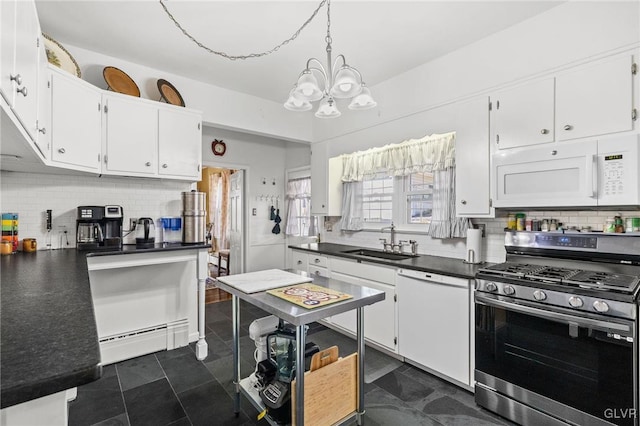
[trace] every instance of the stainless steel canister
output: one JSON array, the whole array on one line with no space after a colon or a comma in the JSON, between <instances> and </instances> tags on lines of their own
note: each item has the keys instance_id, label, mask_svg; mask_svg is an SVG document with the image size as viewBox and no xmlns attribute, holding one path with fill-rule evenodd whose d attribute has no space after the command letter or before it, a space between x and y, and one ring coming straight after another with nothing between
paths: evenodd
<instances>
[{"instance_id":1,"label":"stainless steel canister","mask_svg":"<svg viewBox=\"0 0 640 426\"><path fill-rule=\"evenodd\" d=\"M206 208L206 193L202 192L190 191L192 192L182 192L182 201L183 209L182 213L183 221L183 229L182 242L188 244L205 243L206 226L205 228Z\"/></svg>"}]
</instances>

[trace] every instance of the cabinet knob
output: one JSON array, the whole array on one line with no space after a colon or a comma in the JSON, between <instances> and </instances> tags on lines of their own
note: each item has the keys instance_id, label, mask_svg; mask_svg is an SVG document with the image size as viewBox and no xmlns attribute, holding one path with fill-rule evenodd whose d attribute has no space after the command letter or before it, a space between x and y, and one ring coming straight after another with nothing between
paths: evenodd
<instances>
[{"instance_id":1,"label":"cabinet knob","mask_svg":"<svg viewBox=\"0 0 640 426\"><path fill-rule=\"evenodd\" d=\"M27 87L24 87L24 85L21 89L17 89L16 91L21 94L25 97L27 96L28 92Z\"/></svg>"},{"instance_id":2,"label":"cabinet knob","mask_svg":"<svg viewBox=\"0 0 640 426\"><path fill-rule=\"evenodd\" d=\"M15 81L18 85L22 85L22 78L20 74L15 74L17 75L10 75L10 81Z\"/></svg>"},{"instance_id":3,"label":"cabinet knob","mask_svg":"<svg viewBox=\"0 0 640 426\"><path fill-rule=\"evenodd\" d=\"M63 148L59 148L58 151L60 154L63 154L67 151Z\"/></svg>"},{"instance_id":4,"label":"cabinet knob","mask_svg":"<svg viewBox=\"0 0 640 426\"><path fill-rule=\"evenodd\" d=\"M297 263L299 265L301 265L303 262L300 260L298 260Z\"/></svg>"},{"instance_id":5,"label":"cabinet knob","mask_svg":"<svg viewBox=\"0 0 640 426\"><path fill-rule=\"evenodd\" d=\"M147 162L146 161L145 166L150 167L151 166L151 162Z\"/></svg>"},{"instance_id":6,"label":"cabinet knob","mask_svg":"<svg viewBox=\"0 0 640 426\"><path fill-rule=\"evenodd\" d=\"M320 263L320 259L317 258L315 259L314 260L315 263Z\"/></svg>"},{"instance_id":7,"label":"cabinet knob","mask_svg":"<svg viewBox=\"0 0 640 426\"><path fill-rule=\"evenodd\" d=\"M551 153L551 155L557 155L557 150L552 150Z\"/></svg>"},{"instance_id":8,"label":"cabinet knob","mask_svg":"<svg viewBox=\"0 0 640 426\"><path fill-rule=\"evenodd\" d=\"M41 128L37 130L44 135L45 133L46 135L46 128Z\"/></svg>"},{"instance_id":9,"label":"cabinet knob","mask_svg":"<svg viewBox=\"0 0 640 426\"><path fill-rule=\"evenodd\" d=\"M571 125L567 125L569 124L566 125L562 128L566 131L569 131L573 129L573 126Z\"/></svg>"},{"instance_id":10,"label":"cabinet knob","mask_svg":"<svg viewBox=\"0 0 640 426\"><path fill-rule=\"evenodd\" d=\"M547 129L541 129L541 134L545 135L549 133L549 130Z\"/></svg>"},{"instance_id":11,"label":"cabinet knob","mask_svg":"<svg viewBox=\"0 0 640 426\"><path fill-rule=\"evenodd\" d=\"M467 201L465 200L461 200L461 204L466 205L467 203Z\"/></svg>"},{"instance_id":12,"label":"cabinet knob","mask_svg":"<svg viewBox=\"0 0 640 426\"><path fill-rule=\"evenodd\" d=\"M162 168L166 168L164 169L168 168L168 166L166 163L162 165Z\"/></svg>"}]
</instances>

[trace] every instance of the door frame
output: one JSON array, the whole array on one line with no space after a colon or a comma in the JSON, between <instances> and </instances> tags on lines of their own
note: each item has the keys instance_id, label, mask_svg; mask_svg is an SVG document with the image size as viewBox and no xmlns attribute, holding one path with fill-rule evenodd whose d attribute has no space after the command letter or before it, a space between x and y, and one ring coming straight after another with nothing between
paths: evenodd
<instances>
[{"instance_id":1,"label":"door frame","mask_svg":"<svg viewBox=\"0 0 640 426\"><path fill-rule=\"evenodd\" d=\"M249 222L249 210L247 207L247 195L250 191L249 184L250 170L250 166L246 164L230 163L212 162L202 161L202 168L207 167L212 167L237 170L244 172L242 194L243 201L242 214L242 222L241 226L242 230L242 245L241 249L242 257L240 268L241 273L245 273L249 254L250 229L247 225Z\"/></svg>"}]
</instances>

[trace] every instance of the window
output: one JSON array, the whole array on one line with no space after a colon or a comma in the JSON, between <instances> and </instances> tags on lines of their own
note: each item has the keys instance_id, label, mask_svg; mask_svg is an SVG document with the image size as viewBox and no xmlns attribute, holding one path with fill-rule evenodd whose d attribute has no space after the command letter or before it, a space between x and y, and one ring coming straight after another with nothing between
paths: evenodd
<instances>
[{"instance_id":1,"label":"window","mask_svg":"<svg viewBox=\"0 0 640 426\"><path fill-rule=\"evenodd\" d=\"M311 215L310 205L311 197L311 179L308 177L300 177L302 178L289 179L287 183L287 192L286 196L288 204L287 207L287 220L285 230L285 234L291 236L304 236L315 235L315 223L311 221L316 220Z\"/></svg>"},{"instance_id":2,"label":"window","mask_svg":"<svg viewBox=\"0 0 640 426\"><path fill-rule=\"evenodd\" d=\"M433 174L429 172L427 173L418 172L410 175L404 178L404 185L403 198L405 205L404 223L411 224L423 224L430 223L432 214L433 202Z\"/></svg>"},{"instance_id":3,"label":"window","mask_svg":"<svg viewBox=\"0 0 640 426\"><path fill-rule=\"evenodd\" d=\"M379 174L371 178L363 180L362 198L363 216L364 223L391 223L392 219L393 207L394 178L383 174Z\"/></svg>"},{"instance_id":4,"label":"window","mask_svg":"<svg viewBox=\"0 0 640 426\"><path fill-rule=\"evenodd\" d=\"M429 172L419 172L403 177L394 177L381 173L362 181L363 188L362 203L363 211L362 216L365 224L389 224L393 221L397 224L411 225L428 224L431 220L433 204L433 174Z\"/></svg>"},{"instance_id":5,"label":"window","mask_svg":"<svg viewBox=\"0 0 640 426\"><path fill-rule=\"evenodd\" d=\"M295 224L293 229L297 229L297 233L291 235L300 236L308 236L311 219L310 210L310 197L306 197L302 198L297 198L290 201L294 204L293 209L294 215L290 216L289 219L295 221Z\"/></svg>"}]
</instances>

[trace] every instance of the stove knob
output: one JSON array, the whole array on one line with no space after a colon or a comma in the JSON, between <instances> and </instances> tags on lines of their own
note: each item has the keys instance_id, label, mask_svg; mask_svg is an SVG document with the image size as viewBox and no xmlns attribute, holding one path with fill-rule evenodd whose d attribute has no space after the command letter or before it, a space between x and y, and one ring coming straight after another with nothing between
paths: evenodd
<instances>
[{"instance_id":1,"label":"stove knob","mask_svg":"<svg viewBox=\"0 0 640 426\"><path fill-rule=\"evenodd\" d=\"M533 294L534 299L538 301L543 301L547 299L547 297L546 293L540 290L535 290Z\"/></svg>"},{"instance_id":2,"label":"stove knob","mask_svg":"<svg viewBox=\"0 0 640 426\"><path fill-rule=\"evenodd\" d=\"M584 303L582 299L579 297L573 296L569 298L569 303L572 307L577 308L578 308L582 307Z\"/></svg>"},{"instance_id":3,"label":"stove knob","mask_svg":"<svg viewBox=\"0 0 640 426\"><path fill-rule=\"evenodd\" d=\"M515 289L511 286L509 285L505 285L503 289L504 294L508 295L512 295L515 293Z\"/></svg>"},{"instance_id":4,"label":"stove knob","mask_svg":"<svg viewBox=\"0 0 640 426\"><path fill-rule=\"evenodd\" d=\"M609 311L609 307L607 303L603 301L596 300L593 304L593 307L597 312L604 313Z\"/></svg>"},{"instance_id":5,"label":"stove knob","mask_svg":"<svg viewBox=\"0 0 640 426\"><path fill-rule=\"evenodd\" d=\"M489 292L493 292L497 290L497 286L495 283L491 282L489 282L488 284L487 282L485 289Z\"/></svg>"}]
</instances>

